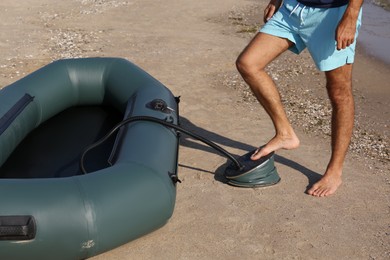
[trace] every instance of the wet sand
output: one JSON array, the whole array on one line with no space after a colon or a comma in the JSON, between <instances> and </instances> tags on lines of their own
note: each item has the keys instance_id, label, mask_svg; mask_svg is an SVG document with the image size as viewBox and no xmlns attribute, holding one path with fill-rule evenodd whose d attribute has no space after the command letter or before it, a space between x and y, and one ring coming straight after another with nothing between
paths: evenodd
<instances>
[{"instance_id":1,"label":"wet sand","mask_svg":"<svg viewBox=\"0 0 390 260\"><path fill-rule=\"evenodd\" d=\"M329 108L324 87L324 78L315 68L307 52L299 56L287 52L270 66L269 71L279 87L288 112L301 140L302 146L294 151L282 151L277 154L276 165L282 180L278 185L262 189L245 189L228 186L219 180L227 160L211 149L189 138L182 138L179 159L179 175L182 181L178 188L175 212L169 222L161 229L94 258L101 259L383 259L390 257L389 215L390 189L388 137L390 69L388 65L360 52L357 56L354 73L354 91L357 107L357 125L351 151L345 164L344 183L334 196L318 199L305 194L306 189L322 175L329 157ZM184 127L216 142L237 156L266 142L273 134L272 125L266 114L255 101L235 70L234 61L253 35L254 25L260 20L265 1L205 0L180 2L173 0L155 1L147 0L121 1L73 0L67 1L29 0L21 2L5 0L0 3L2 14L0 18L0 88L56 59L73 57L114 56L127 58L147 71L181 97L181 114Z\"/></svg>"},{"instance_id":2,"label":"wet sand","mask_svg":"<svg viewBox=\"0 0 390 260\"><path fill-rule=\"evenodd\" d=\"M364 50L368 55L373 56L388 65L390 64L390 46L390 10L388 11L381 7L372 3L373 2L366 1L363 6L364 14L363 20L363 24L359 36L359 41L363 47ZM390 7L390 2L388 4Z\"/></svg>"}]
</instances>

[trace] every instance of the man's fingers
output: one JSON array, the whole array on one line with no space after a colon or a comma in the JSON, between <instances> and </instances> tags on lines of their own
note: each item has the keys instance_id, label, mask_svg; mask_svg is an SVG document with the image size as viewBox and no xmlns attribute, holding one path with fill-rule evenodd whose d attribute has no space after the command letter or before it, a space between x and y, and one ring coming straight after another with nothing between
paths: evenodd
<instances>
[{"instance_id":1,"label":"man's fingers","mask_svg":"<svg viewBox=\"0 0 390 260\"><path fill-rule=\"evenodd\" d=\"M271 18L275 12L275 6L271 5L269 5L264 11L264 23L266 23L270 18L271 20Z\"/></svg>"},{"instance_id":2,"label":"man's fingers","mask_svg":"<svg viewBox=\"0 0 390 260\"><path fill-rule=\"evenodd\" d=\"M341 40L342 39L338 40L337 41L337 50L339 50L344 49L348 47L352 44L353 44L354 40L355 39L345 39Z\"/></svg>"}]
</instances>

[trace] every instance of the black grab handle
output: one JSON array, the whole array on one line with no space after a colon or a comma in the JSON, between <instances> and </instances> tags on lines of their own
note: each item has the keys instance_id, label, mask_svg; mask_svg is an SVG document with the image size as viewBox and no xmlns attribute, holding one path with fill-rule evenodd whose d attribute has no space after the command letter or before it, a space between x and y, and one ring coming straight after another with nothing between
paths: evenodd
<instances>
[{"instance_id":1,"label":"black grab handle","mask_svg":"<svg viewBox=\"0 0 390 260\"><path fill-rule=\"evenodd\" d=\"M36 225L34 217L30 216L0 216L0 240L30 240L35 238L36 232Z\"/></svg>"}]
</instances>

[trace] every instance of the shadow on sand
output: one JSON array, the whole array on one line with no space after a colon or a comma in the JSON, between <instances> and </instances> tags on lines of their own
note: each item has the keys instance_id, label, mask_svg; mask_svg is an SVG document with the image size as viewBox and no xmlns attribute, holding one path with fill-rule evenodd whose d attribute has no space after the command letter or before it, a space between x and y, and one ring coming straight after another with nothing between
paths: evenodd
<instances>
[{"instance_id":1,"label":"shadow on sand","mask_svg":"<svg viewBox=\"0 0 390 260\"><path fill-rule=\"evenodd\" d=\"M252 146L239 141L233 140L199 127L197 126L187 119L183 117L180 117L180 122L182 127L203 137L215 143L224 147L230 147L246 151L251 151L256 149L257 147ZM305 175L308 179L308 187L310 187L321 178L321 175L294 161L279 155L275 154L274 158L276 162L282 164L291 168ZM183 146L204 151L210 153L219 154L221 153L203 143L194 142L192 138L185 135L182 135L180 144ZM199 168L188 166L187 165L179 164L180 167L187 168L193 170L214 174L214 179L223 183L227 183L226 179L224 178L223 174L226 168L231 163L228 159L224 164L217 168L215 172L213 172ZM241 155L231 154L236 157L238 157Z\"/></svg>"}]
</instances>

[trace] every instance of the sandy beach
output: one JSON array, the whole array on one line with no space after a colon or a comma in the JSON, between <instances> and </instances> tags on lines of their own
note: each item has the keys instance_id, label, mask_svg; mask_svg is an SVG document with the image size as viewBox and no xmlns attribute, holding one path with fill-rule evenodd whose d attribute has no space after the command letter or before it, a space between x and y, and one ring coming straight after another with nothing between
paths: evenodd
<instances>
[{"instance_id":1,"label":"sandy beach","mask_svg":"<svg viewBox=\"0 0 390 260\"><path fill-rule=\"evenodd\" d=\"M343 184L335 195L325 198L314 198L304 192L323 174L330 155L330 106L326 95L324 76L317 71L307 51L299 56L290 53L283 54L267 70L278 85L289 117L301 140L301 146L293 151L279 151L276 156L276 165L282 181L273 187L254 189L235 188L226 184L220 179L228 161L215 151L190 138L182 137L179 158L179 176L182 182L178 186L175 212L167 224L159 230L91 259L355 259L390 259L390 199L389 128L390 110L389 99L390 65L367 55L363 47L358 46L354 72L354 93L356 104L356 125L349 155L345 164ZM163 0L71 0L67 1L37 0L12 1L4 0L0 2L0 51L0 89L54 60L79 57L123 57L133 62L151 74L181 98L180 109L183 127L214 141L237 156L243 154L268 141L274 134L272 124L265 112L257 103L235 69L235 59L261 25L262 11L268 1L242 0L187 1Z\"/></svg>"}]
</instances>

